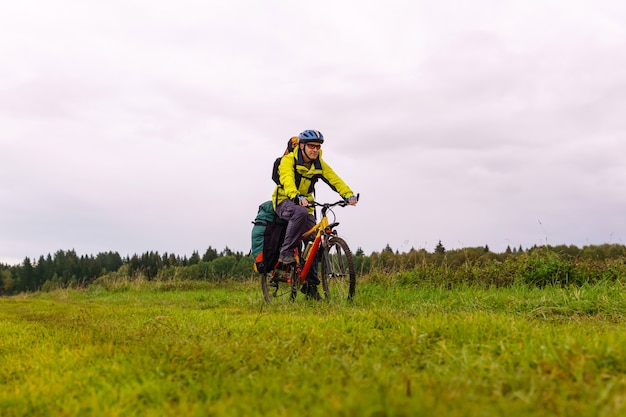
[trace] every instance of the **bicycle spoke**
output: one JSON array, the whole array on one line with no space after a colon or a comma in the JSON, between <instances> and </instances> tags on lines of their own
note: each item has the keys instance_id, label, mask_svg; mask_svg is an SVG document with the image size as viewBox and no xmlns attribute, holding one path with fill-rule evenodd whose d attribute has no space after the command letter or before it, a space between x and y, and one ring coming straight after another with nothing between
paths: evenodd
<instances>
[{"instance_id":1,"label":"bicycle spoke","mask_svg":"<svg viewBox=\"0 0 626 417\"><path fill-rule=\"evenodd\" d=\"M270 273L263 274L261 278L261 286L265 301L269 304L293 302L295 300L299 286L299 281L296 277L296 273L295 268L290 268L289 271L278 270L278 269Z\"/></svg>"},{"instance_id":2,"label":"bicycle spoke","mask_svg":"<svg viewBox=\"0 0 626 417\"><path fill-rule=\"evenodd\" d=\"M351 300L354 295L356 284L356 277L353 263L352 254L345 241L338 237L334 236L329 238L327 247L324 248L321 269L321 278L323 289L327 299L331 300Z\"/></svg>"}]
</instances>

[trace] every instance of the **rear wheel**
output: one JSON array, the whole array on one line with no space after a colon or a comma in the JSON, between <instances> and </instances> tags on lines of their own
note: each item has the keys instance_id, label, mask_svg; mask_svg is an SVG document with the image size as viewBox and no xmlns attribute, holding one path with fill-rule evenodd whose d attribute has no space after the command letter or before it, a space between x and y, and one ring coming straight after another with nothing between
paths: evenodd
<instances>
[{"instance_id":1,"label":"rear wheel","mask_svg":"<svg viewBox=\"0 0 626 417\"><path fill-rule=\"evenodd\" d=\"M276 303L282 303L293 302L295 299L300 286L300 280L298 279L295 267L292 266L286 269L277 268L273 271L262 274L261 281L261 286L265 301L269 304Z\"/></svg>"},{"instance_id":2,"label":"rear wheel","mask_svg":"<svg viewBox=\"0 0 626 417\"><path fill-rule=\"evenodd\" d=\"M329 238L328 242L328 246L324 248L321 263L321 279L323 290L327 299L342 300L340 299L352 300L355 291L356 283L356 277L352 254L346 242L341 238L334 236Z\"/></svg>"}]
</instances>

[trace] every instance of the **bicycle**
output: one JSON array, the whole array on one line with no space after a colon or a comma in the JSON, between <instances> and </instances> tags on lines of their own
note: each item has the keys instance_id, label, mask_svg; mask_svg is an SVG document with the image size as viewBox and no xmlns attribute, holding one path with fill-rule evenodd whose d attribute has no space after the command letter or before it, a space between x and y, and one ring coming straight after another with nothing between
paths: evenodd
<instances>
[{"instance_id":1,"label":"bicycle","mask_svg":"<svg viewBox=\"0 0 626 417\"><path fill-rule=\"evenodd\" d=\"M311 202L310 205L321 208L321 220L301 236L301 242L315 233L315 237L312 242L307 243L301 259L298 246L294 251L295 264L289 265L284 265L278 262L270 272L262 274L261 285L265 301L269 304L285 300L290 302L294 302L301 286L305 284L307 275L313 262L320 262L318 270L323 292L326 300L341 299L352 300L355 292L356 284L356 277L352 253L344 239L338 236L335 229L339 224L332 209L336 206L344 207L349 204L343 199L334 203L323 203ZM329 211L334 215L333 222L329 222L327 214Z\"/></svg>"}]
</instances>

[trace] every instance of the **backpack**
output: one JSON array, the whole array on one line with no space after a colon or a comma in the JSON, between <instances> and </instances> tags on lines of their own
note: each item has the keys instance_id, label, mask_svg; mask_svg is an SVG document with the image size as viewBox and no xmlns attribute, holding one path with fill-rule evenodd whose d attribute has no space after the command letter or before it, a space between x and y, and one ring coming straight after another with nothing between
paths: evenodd
<instances>
[{"instance_id":1,"label":"backpack","mask_svg":"<svg viewBox=\"0 0 626 417\"><path fill-rule=\"evenodd\" d=\"M278 171L282 156L274 160L272 175L272 180L278 185L280 185L279 171ZM287 147L283 155L283 156L287 155L292 152L298 145L299 140L298 136L294 136L289 139L287 143Z\"/></svg>"},{"instance_id":2,"label":"backpack","mask_svg":"<svg viewBox=\"0 0 626 417\"><path fill-rule=\"evenodd\" d=\"M297 148L299 141L298 136L294 136L289 139L287 143L287 147L283 155L283 156L279 157L274 161L272 173L272 179L278 187L283 185L280 182L279 167L282 157L291 153ZM319 177L315 176L309 179L312 181L308 192L314 192L315 183L316 183ZM302 176L296 169L295 171L295 179L296 187L299 187Z\"/></svg>"},{"instance_id":3,"label":"backpack","mask_svg":"<svg viewBox=\"0 0 626 417\"><path fill-rule=\"evenodd\" d=\"M266 201L259 206L258 212L253 224L251 239L252 243L251 252L254 262L253 269L259 273L266 273L271 271L278 261L280 248L284 239L287 226L287 221L279 218L276 214L273 208L272 201Z\"/></svg>"}]
</instances>

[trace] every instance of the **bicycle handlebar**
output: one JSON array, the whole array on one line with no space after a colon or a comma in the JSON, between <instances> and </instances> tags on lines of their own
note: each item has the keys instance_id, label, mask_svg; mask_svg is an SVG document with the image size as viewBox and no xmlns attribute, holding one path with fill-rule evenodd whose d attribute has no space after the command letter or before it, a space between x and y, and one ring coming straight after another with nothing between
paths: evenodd
<instances>
[{"instance_id":1,"label":"bicycle handlebar","mask_svg":"<svg viewBox=\"0 0 626 417\"><path fill-rule=\"evenodd\" d=\"M309 205L314 207L331 208L329 207L339 206L344 207L350 204L344 199L343 199L333 203L319 203L315 201L313 201L309 202ZM360 193L355 196L358 202L359 199Z\"/></svg>"}]
</instances>

